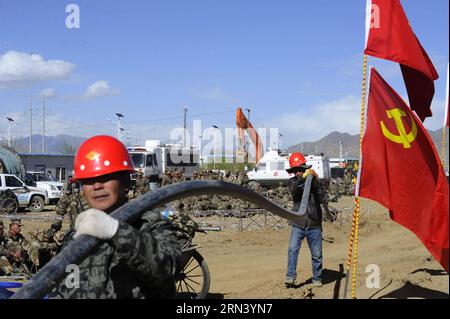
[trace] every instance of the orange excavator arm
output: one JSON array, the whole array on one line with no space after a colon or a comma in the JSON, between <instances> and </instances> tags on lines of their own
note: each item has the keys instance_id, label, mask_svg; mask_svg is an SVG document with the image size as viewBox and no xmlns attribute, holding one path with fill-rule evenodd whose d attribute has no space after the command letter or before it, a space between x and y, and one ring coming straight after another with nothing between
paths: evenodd
<instances>
[{"instance_id":1,"label":"orange excavator arm","mask_svg":"<svg viewBox=\"0 0 450 319\"><path fill-rule=\"evenodd\" d=\"M257 132L253 126L245 116L241 108L237 108L236 115L236 125L238 129L239 139L241 144L241 148L245 143L245 130L246 130L251 140L255 146L256 154L256 162L260 162L259 161L263 155L263 149L261 140Z\"/></svg>"}]
</instances>

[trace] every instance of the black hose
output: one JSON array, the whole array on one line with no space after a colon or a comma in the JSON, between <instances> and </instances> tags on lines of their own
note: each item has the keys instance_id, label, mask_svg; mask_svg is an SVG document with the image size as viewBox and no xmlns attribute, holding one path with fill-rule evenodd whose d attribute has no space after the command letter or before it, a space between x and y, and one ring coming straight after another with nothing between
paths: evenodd
<instances>
[{"instance_id":1,"label":"black hose","mask_svg":"<svg viewBox=\"0 0 450 319\"><path fill-rule=\"evenodd\" d=\"M261 195L253 191L237 185L221 181L205 180L203 181L192 181L179 183L167 186L148 193L120 207L110 214L111 216L121 221L131 224L137 220L147 211L151 209L165 204L177 199L198 195L225 195L240 198L256 204L272 213L295 222L299 223L303 221L304 217L292 211L287 210L267 199ZM68 274L66 271L68 265L75 264L79 264L93 252L103 242L95 237L86 235L82 235L70 243L24 285L11 299L33 299L42 298L56 286Z\"/></svg>"}]
</instances>

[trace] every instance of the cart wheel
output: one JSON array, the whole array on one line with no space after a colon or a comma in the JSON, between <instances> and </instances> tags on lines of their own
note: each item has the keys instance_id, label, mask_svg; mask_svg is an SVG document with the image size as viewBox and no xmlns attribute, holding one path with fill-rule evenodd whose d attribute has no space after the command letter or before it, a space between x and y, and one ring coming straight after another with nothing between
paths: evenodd
<instances>
[{"instance_id":1,"label":"cart wheel","mask_svg":"<svg viewBox=\"0 0 450 319\"><path fill-rule=\"evenodd\" d=\"M0 202L0 207L1 211L5 214L13 214L17 213L19 206L17 199L7 198Z\"/></svg>"},{"instance_id":2,"label":"cart wheel","mask_svg":"<svg viewBox=\"0 0 450 319\"><path fill-rule=\"evenodd\" d=\"M208 267L205 260L198 251L194 250L188 256L187 261L181 272L176 276L176 299L205 299L208 293L210 285L210 275Z\"/></svg>"}]
</instances>

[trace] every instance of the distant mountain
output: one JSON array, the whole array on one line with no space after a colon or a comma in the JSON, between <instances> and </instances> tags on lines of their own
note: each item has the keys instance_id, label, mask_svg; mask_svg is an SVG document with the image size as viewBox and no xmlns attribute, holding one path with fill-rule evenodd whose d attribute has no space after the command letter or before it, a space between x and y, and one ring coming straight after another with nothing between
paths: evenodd
<instances>
[{"instance_id":1,"label":"distant mountain","mask_svg":"<svg viewBox=\"0 0 450 319\"><path fill-rule=\"evenodd\" d=\"M318 154L323 153L330 157L339 157L339 148L340 142L342 142L343 156L347 155L349 157L357 157L359 153L359 135L352 135L348 133L332 132L319 140L314 142L302 142L298 144L290 146L288 149L288 152L300 152L304 154Z\"/></svg>"},{"instance_id":2,"label":"distant mountain","mask_svg":"<svg viewBox=\"0 0 450 319\"><path fill-rule=\"evenodd\" d=\"M87 138L68 135L46 136L45 139L45 150L43 153L42 146L43 141L42 136L43 135L37 134L32 136L32 153L37 154L75 154L78 146ZM19 138L12 139L12 146L17 152L22 153L29 153L29 137L23 137Z\"/></svg>"},{"instance_id":3,"label":"distant mountain","mask_svg":"<svg viewBox=\"0 0 450 319\"><path fill-rule=\"evenodd\" d=\"M302 142L288 147L288 152L300 152L306 154L318 154L323 153L330 157L339 157L339 147L340 141L342 142L343 156L354 157L359 157L359 134L353 135L347 133L333 132L314 142ZM434 131L428 131L440 155L441 154L442 142L442 129ZM448 146L448 140L449 132L447 128L446 133L447 142L446 145L446 153L448 154L449 151Z\"/></svg>"},{"instance_id":4,"label":"distant mountain","mask_svg":"<svg viewBox=\"0 0 450 319\"><path fill-rule=\"evenodd\" d=\"M330 157L339 157L339 143L342 141L343 156L354 157L359 157L359 134L353 135L347 133L337 132L333 132L314 142L302 142L288 147L288 152L298 151L307 154L315 154L323 153ZM74 154L79 146L87 137L82 137L67 135L59 135L55 136L46 136L45 141L45 154ZM12 140L12 147L19 153L29 153L29 137L21 137ZM433 140L440 155L441 152L442 134L442 130L428 131ZM42 153L42 135L37 134L32 136L32 145L34 154ZM447 128L446 133L447 140L446 147L446 151L448 155L448 140L449 132Z\"/></svg>"}]
</instances>

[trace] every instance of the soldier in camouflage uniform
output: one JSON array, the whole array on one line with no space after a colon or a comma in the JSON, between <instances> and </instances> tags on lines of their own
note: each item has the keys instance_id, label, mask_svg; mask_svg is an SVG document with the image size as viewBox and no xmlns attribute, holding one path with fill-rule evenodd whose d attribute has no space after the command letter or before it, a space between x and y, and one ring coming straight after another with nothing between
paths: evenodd
<instances>
[{"instance_id":1,"label":"soldier in camouflage uniform","mask_svg":"<svg viewBox=\"0 0 450 319\"><path fill-rule=\"evenodd\" d=\"M12 219L9 226L9 232L6 236L6 240L7 242L6 246L8 246L16 244L20 246L21 246L25 238L24 237L21 233L21 229L22 225L20 219Z\"/></svg>"},{"instance_id":2,"label":"soldier in camouflage uniform","mask_svg":"<svg viewBox=\"0 0 450 319\"><path fill-rule=\"evenodd\" d=\"M37 231L30 234L30 240L24 241L23 249L25 249L33 266L33 270L36 272L58 253L59 249L59 245L53 239L55 232L53 229L48 229L42 232Z\"/></svg>"},{"instance_id":3,"label":"soldier in camouflage uniform","mask_svg":"<svg viewBox=\"0 0 450 319\"><path fill-rule=\"evenodd\" d=\"M58 253L61 248L65 236L65 232L62 229L62 221L60 220L56 220L51 224L51 228L49 229L53 230L53 240L58 246Z\"/></svg>"},{"instance_id":4,"label":"soldier in camouflage uniform","mask_svg":"<svg viewBox=\"0 0 450 319\"><path fill-rule=\"evenodd\" d=\"M170 170L166 170L163 177L162 182L162 186L165 186L171 184L172 181L171 172Z\"/></svg>"},{"instance_id":5,"label":"soldier in camouflage uniform","mask_svg":"<svg viewBox=\"0 0 450 319\"><path fill-rule=\"evenodd\" d=\"M7 240L4 233L4 225L2 220L0 220L0 256L8 254L7 253L7 247L6 249L7 244Z\"/></svg>"},{"instance_id":6,"label":"soldier in camouflage uniform","mask_svg":"<svg viewBox=\"0 0 450 319\"><path fill-rule=\"evenodd\" d=\"M108 136L96 136L87 140L80 146L75 159L75 179L82 181L83 194L92 208L79 214L75 223L76 232L69 233L66 237L65 244L82 235L89 235L97 238L103 242L91 255L79 264L79 286L73 288L64 280L57 285L48 297L52 298L140 298L173 298L175 294L175 275L178 270L181 259L180 247L171 224L164 220L158 211L148 211L132 225L112 218L109 214L126 202L126 197L130 184L130 174L133 170L130 157L124 145L115 138Z\"/></svg>"},{"instance_id":7,"label":"soldier in camouflage uniform","mask_svg":"<svg viewBox=\"0 0 450 319\"><path fill-rule=\"evenodd\" d=\"M0 257L0 276L23 276L27 278L31 278L32 274L28 267L26 265L24 261L22 248L18 244L13 244L8 247L6 255Z\"/></svg>"},{"instance_id":8,"label":"soldier in camouflage uniform","mask_svg":"<svg viewBox=\"0 0 450 319\"><path fill-rule=\"evenodd\" d=\"M328 191L329 197L329 202L337 202L340 197L339 186L338 182L336 179L332 179L334 180L331 180Z\"/></svg>"},{"instance_id":9,"label":"soldier in camouflage uniform","mask_svg":"<svg viewBox=\"0 0 450 319\"><path fill-rule=\"evenodd\" d=\"M244 186L248 184L249 180L249 179L245 171L240 171L238 174L237 184L241 186Z\"/></svg>"},{"instance_id":10,"label":"soldier in camouflage uniform","mask_svg":"<svg viewBox=\"0 0 450 319\"><path fill-rule=\"evenodd\" d=\"M73 230L75 226L75 221L77 216L83 211L89 208L89 205L86 200L83 196L79 188L79 184L73 181L74 180L69 180L65 191L56 206L56 214L62 216L68 214L70 221L70 228Z\"/></svg>"},{"instance_id":11,"label":"soldier in camouflage uniform","mask_svg":"<svg viewBox=\"0 0 450 319\"><path fill-rule=\"evenodd\" d=\"M185 178L182 171L179 171L177 175L177 182L182 182L186 179Z\"/></svg>"},{"instance_id":12,"label":"soldier in camouflage uniform","mask_svg":"<svg viewBox=\"0 0 450 319\"><path fill-rule=\"evenodd\" d=\"M187 248L190 244L195 235L195 231L199 231L199 225L192 219L186 214L177 214L179 215L174 215L169 218L170 223L171 222L177 238L182 248Z\"/></svg>"},{"instance_id":13,"label":"soldier in camouflage uniform","mask_svg":"<svg viewBox=\"0 0 450 319\"><path fill-rule=\"evenodd\" d=\"M135 198L144 194L150 191L149 184L149 178L142 175L144 174L140 171L139 170L134 191L134 196Z\"/></svg>"}]
</instances>

